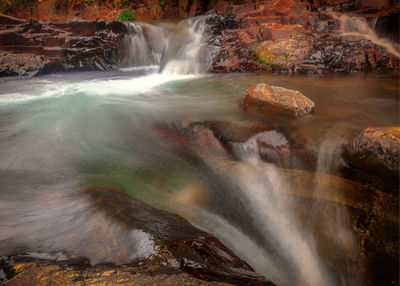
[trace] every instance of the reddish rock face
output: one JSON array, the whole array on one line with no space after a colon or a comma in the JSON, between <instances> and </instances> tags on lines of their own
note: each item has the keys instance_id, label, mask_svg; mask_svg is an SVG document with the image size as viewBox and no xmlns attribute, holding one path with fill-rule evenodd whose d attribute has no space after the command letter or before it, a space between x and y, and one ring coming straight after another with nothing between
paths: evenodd
<instances>
[{"instance_id":1,"label":"reddish rock face","mask_svg":"<svg viewBox=\"0 0 400 286\"><path fill-rule=\"evenodd\" d=\"M252 107L258 107L276 113L288 114L295 117L307 114L311 112L315 105L313 102L298 91L287 89L282 87L270 86L267 84L262 83L260 84L254 84L248 89L243 101L243 105L245 108Z\"/></svg>"},{"instance_id":2,"label":"reddish rock face","mask_svg":"<svg viewBox=\"0 0 400 286\"><path fill-rule=\"evenodd\" d=\"M56 71L75 70L106 70L119 62L121 41L126 31L125 26L120 22L92 22L80 20L57 23L50 23L34 21L23 21L0 14L0 75L23 75L27 73L44 73Z\"/></svg>"},{"instance_id":3,"label":"reddish rock face","mask_svg":"<svg viewBox=\"0 0 400 286\"><path fill-rule=\"evenodd\" d=\"M306 2L287 0L279 1L262 1L255 4L246 2L229 6L217 11L221 13L231 13L238 24L238 29L221 33L218 41L221 43L210 68L210 72L252 72L269 70L276 71L308 73L325 73L331 71L341 72L395 70L400 68L400 63L398 58L367 40L358 38L345 38L341 36L339 23L318 10L329 8L335 11L351 11L355 15L369 19L378 19L376 26L381 36L398 39L398 30L392 28L398 26L398 5L397 10L386 1L379 4L374 1L358 2L342 0L334 1L309 1L311 6ZM235 47L230 43L237 42ZM216 3L226 3L221 0Z\"/></svg>"}]
</instances>

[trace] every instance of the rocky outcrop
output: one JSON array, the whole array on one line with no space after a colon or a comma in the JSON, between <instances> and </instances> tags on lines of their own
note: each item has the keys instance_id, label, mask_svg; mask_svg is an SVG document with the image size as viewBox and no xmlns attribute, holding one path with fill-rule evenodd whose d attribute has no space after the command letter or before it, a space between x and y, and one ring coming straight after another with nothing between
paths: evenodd
<instances>
[{"instance_id":1,"label":"rocky outcrop","mask_svg":"<svg viewBox=\"0 0 400 286\"><path fill-rule=\"evenodd\" d=\"M15 255L17 256L3 257L0 261L1 266L6 271L3 285L15 286L24 285L29 281L29 285L130 285L205 285L226 286L231 284L219 282L206 281L195 278L184 272L168 267L155 259L151 260L145 260L121 267L110 265L101 265L91 266L85 261L72 261L68 260L62 261L55 261L40 259L26 255Z\"/></svg>"},{"instance_id":2,"label":"rocky outcrop","mask_svg":"<svg viewBox=\"0 0 400 286\"><path fill-rule=\"evenodd\" d=\"M363 174L364 180L379 188L398 194L399 182L399 167L400 145L400 127L389 126L391 127L370 127L356 133L344 147L343 157L348 164Z\"/></svg>"},{"instance_id":3,"label":"rocky outcrop","mask_svg":"<svg viewBox=\"0 0 400 286\"><path fill-rule=\"evenodd\" d=\"M263 83L253 85L248 89L243 101L243 107L247 108L254 107L258 107L265 110L269 113L273 113L290 115L295 117L302 116L311 112L315 106L314 102L306 97L298 91L270 85Z\"/></svg>"},{"instance_id":4,"label":"rocky outcrop","mask_svg":"<svg viewBox=\"0 0 400 286\"><path fill-rule=\"evenodd\" d=\"M267 0L254 3L246 0L229 2L221 0L212 1L194 0L183 1L167 0L165 1L147 1L131 4L139 20L170 19L180 19L205 14L213 15L207 19L206 40L211 51L211 57L207 55L208 71L213 73L271 71L290 73L309 73L382 71L397 70L400 66L399 58L380 46L363 37L344 37L341 32L341 22L326 11L351 11L353 15L370 22L380 37L387 37L397 42L398 36L398 6L387 2L382 6L373 1L368 4L352 4L348 1L321 1ZM45 72L56 70L82 70L87 69L106 70L120 61L120 44L124 27L120 22L109 22L69 21L62 25L35 21L25 21L0 15L0 49L2 53L0 62L3 75L30 73L39 70ZM87 19L118 19L118 15L124 11L121 7L115 10L112 3L104 4L111 14L106 17L93 15L103 8L94 1L81 7L73 13L69 5L60 5L60 13L48 11L47 15L55 15L62 17L53 20L63 20L74 17L81 17ZM38 8L48 1L41 1ZM91 6L98 8L90 10Z\"/></svg>"},{"instance_id":5,"label":"rocky outcrop","mask_svg":"<svg viewBox=\"0 0 400 286\"><path fill-rule=\"evenodd\" d=\"M126 32L125 26L120 22L92 22L80 20L72 20L62 23L49 23L36 21L32 20L28 21L24 21L3 15L0 15L0 75L23 75L33 73L47 73L55 71L88 70L106 70L110 69L120 61L121 40Z\"/></svg>"},{"instance_id":6,"label":"rocky outcrop","mask_svg":"<svg viewBox=\"0 0 400 286\"><path fill-rule=\"evenodd\" d=\"M344 9L333 9L333 11L352 11L352 15L366 21L370 21L380 36L387 37L397 41L399 31L392 27L397 27L398 17L398 6L391 6L389 2L383 7L374 2L366 5L359 4L343 8L351 2L347 1L340 3L333 1L327 1L324 5L317 1L311 3L289 0L280 1L265 1L254 3L239 3L235 5L220 5L217 13L234 15L238 28L231 30L222 28L215 41L219 48L210 67L210 72L244 72L269 71L308 73L324 73L332 71L339 72L393 70L399 69L399 58L391 54L381 47L361 37L344 37L341 32L341 25L339 21L327 15L325 9L339 6ZM371 14L374 8L375 14Z\"/></svg>"}]
</instances>

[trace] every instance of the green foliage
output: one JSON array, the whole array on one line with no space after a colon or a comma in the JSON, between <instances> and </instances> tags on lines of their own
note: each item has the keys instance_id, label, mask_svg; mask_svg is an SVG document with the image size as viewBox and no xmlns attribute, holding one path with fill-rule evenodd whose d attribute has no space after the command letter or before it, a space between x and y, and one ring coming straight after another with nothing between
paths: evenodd
<instances>
[{"instance_id":1,"label":"green foliage","mask_svg":"<svg viewBox=\"0 0 400 286\"><path fill-rule=\"evenodd\" d=\"M166 0L159 0L159 5L162 9L164 11L166 4Z\"/></svg>"},{"instance_id":2,"label":"green foliage","mask_svg":"<svg viewBox=\"0 0 400 286\"><path fill-rule=\"evenodd\" d=\"M136 21L137 19L136 15L134 11L124 11L120 16L120 18L119 16L120 21L124 22L127 21Z\"/></svg>"},{"instance_id":3,"label":"green foliage","mask_svg":"<svg viewBox=\"0 0 400 286\"><path fill-rule=\"evenodd\" d=\"M267 66L272 66L273 64L274 63L268 62L267 62L259 58L257 58L257 60L258 62Z\"/></svg>"},{"instance_id":4,"label":"green foliage","mask_svg":"<svg viewBox=\"0 0 400 286\"><path fill-rule=\"evenodd\" d=\"M288 61L291 57L290 54L282 53L277 53L272 51L267 48L260 46L254 50L254 53L258 62L267 66L274 66L278 61L278 65L282 60Z\"/></svg>"}]
</instances>

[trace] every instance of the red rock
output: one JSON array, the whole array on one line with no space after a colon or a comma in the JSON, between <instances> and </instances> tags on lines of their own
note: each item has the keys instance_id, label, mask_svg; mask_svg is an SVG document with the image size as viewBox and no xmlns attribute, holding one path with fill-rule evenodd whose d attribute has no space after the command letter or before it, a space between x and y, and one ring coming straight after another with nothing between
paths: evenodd
<instances>
[{"instance_id":1,"label":"red rock","mask_svg":"<svg viewBox=\"0 0 400 286\"><path fill-rule=\"evenodd\" d=\"M296 6L296 3L292 0L277 0L273 5L274 10L279 13L283 13L285 14L289 12L290 10Z\"/></svg>"},{"instance_id":2,"label":"red rock","mask_svg":"<svg viewBox=\"0 0 400 286\"><path fill-rule=\"evenodd\" d=\"M71 21L60 23L49 23L34 21L27 21L17 20L11 19L14 24L0 24L0 51L6 51L9 53L0 53L1 62L0 71L1 75L19 75L34 72L46 72L61 71L73 69L101 69L103 70L110 69L112 65L117 64L119 60L120 46L121 41L126 31L125 26L120 22L109 22ZM10 23L9 17L0 16L3 22ZM32 63L35 59L37 63Z\"/></svg>"},{"instance_id":3,"label":"red rock","mask_svg":"<svg viewBox=\"0 0 400 286\"><path fill-rule=\"evenodd\" d=\"M264 83L252 85L248 90L243 100L243 107L259 107L268 111L296 116L301 116L310 113L316 104L298 91L275 86L270 86Z\"/></svg>"}]
</instances>

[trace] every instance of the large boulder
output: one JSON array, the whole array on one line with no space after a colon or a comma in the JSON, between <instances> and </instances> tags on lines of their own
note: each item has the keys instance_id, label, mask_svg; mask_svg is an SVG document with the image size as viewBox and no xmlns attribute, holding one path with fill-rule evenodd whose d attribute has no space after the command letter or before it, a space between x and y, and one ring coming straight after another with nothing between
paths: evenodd
<instances>
[{"instance_id":1,"label":"large boulder","mask_svg":"<svg viewBox=\"0 0 400 286\"><path fill-rule=\"evenodd\" d=\"M400 144L400 127L396 126L390 126L386 127L369 127L356 133L344 147L343 157L350 166L360 171L364 174L364 178L376 187L386 191L390 191L398 194L399 180L399 166Z\"/></svg>"},{"instance_id":2,"label":"large boulder","mask_svg":"<svg viewBox=\"0 0 400 286\"><path fill-rule=\"evenodd\" d=\"M270 112L290 115L295 117L304 115L309 113L313 110L315 103L298 91L276 86L270 86L264 83L254 84L248 89L243 101L243 105L245 108L250 107L259 107Z\"/></svg>"}]
</instances>

